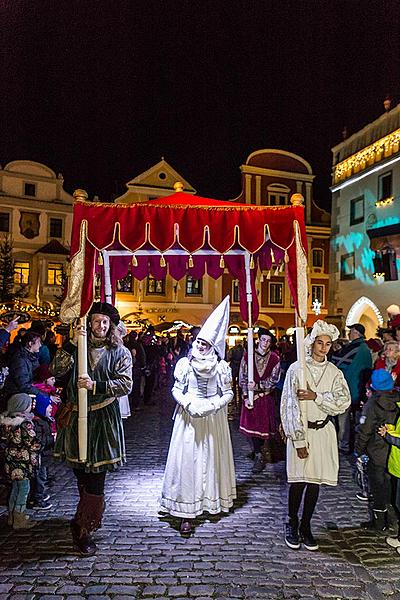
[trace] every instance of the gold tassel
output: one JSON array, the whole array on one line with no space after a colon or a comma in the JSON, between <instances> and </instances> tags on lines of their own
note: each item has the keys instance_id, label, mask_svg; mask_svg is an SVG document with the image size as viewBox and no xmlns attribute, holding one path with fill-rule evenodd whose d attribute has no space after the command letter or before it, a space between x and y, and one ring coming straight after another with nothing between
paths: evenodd
<instances>
[{"instance_id":1,"label":"gold tassel","mask_svg":"<svg viewBox=\"0 0 400 600\"><path fill-rule=\"evenodd\" d=\"M165 258L163 254L161 254L160 261L160 267L166 267L166 263Z\"/></svg>"},{"instance_id":2,"label":"gold tassel","mask_svg":"<svg viewBox=\"0 0 400 600\"><path fill-rule=\"evenodd\" d=\"M192 255L190 255L188 261L188 267L191 268L194 266L194 263Z\"/></svg>"},{"instance_id":3,"label":"gold tassel","mask_svg":"<svg viewBox=\"0 0 400 600\"><path fill-rule=\"evenodd\" d=\"M286 250L285 249L284 262L287 263L289 262L289 256Z\"/></svg>"},{"instance_id":4,"label":"gold tassel","mask_svg":"<svg viewBox=\"0 0 400 600\"><path fill-rule=\"evenodd\" d=\"M254 258L252 253L250 260L250 269L254 269Z\"/></svg>"},{"instance_id":5,"label":"gold tassel","mask_svg":"<svg viewBox=\"0 0 400 600\"><path fill-rule=\"evenodd\" d=\"M276 263L275 262L275 258L274 253L272 247L271 250L270 249L272 264Z\"/></svg>"},{"instance_id":6,"label":"gold tassel","mask_svg":"<svg viewBox=\"0 0 400 600\"><path fill-rule=\"evenodd\" d=\"M271 269L269 270L268 271L266 278L268 280L270 280L271 276Z\"/></svg>"},{"instance_id":7,"label":"gold tassel","mask_svg":"<svg viewBox=\"0 0 400 600\"><path fill-rule=\"evenodd\" d=\"M222 255L221 254L219 266L222 269L226 268L225 267L224 256Z\"/></svg>"},{"instance_id":8,"label":"gold tassel","mask_svg":"<svg viewBox=\"0 0 400 600\"><path fill-rule=\"evenodd\" d=\"M274 271L274 276L278 276L279 274L279 266L277 266L275 272Z\"/></svg>"},{"instance_id":9,"label":"gold tassel","mask_svg":"<svg viewBox=\"0 0 400 600\"><path fill-rule=\"evenodd\" d=\"M280 271L281 273L284 272L285 268L285 264L283 261L280 266Z\"/></svg>"},{"instance_id":10,"label":"gold tassel","mask_svg":"<svg viewBox=\"0 0 400 600\"><path fill-rule=\"evenodd\" d=\"M261 273L260 282L263 283L265 278L264 275L264 273L263 272Z\"/></svg>"},{"instance_id":11,"label":"gold tassel","mask_svg":"<svg viewBox=\"0 0 400 600\"><path fill-rule=\"evenodd\" d=\"M138 262L135 254L134 256L133 254L132 259L132 266L136 267L138 266Z\"/></svg>"},{"instance_id":12,"label":"gold tassel","mask_svg":"<svg viewBox=\"0 0 400 600\"><path fill-rule=\"evenodd\" d=\"M103 264L103 257L101 253L99 253L98 258L98 260L97 261L99 266L103 266L104 262Z\"/></svg>"}]
</instances>

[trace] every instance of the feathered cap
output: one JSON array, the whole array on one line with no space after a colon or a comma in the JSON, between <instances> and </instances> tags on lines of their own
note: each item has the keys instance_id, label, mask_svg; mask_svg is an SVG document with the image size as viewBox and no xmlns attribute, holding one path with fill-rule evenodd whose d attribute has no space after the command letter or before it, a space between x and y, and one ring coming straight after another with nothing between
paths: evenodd
<instances>
[{"instance_id":1,"label":"feathered cap","mask_svg":"<svg viewBox=\"0 0 400 600\"><path fill-rule=\"evenodd\" d=\"M221 359L223 359L225 355L225 340L229 322L229 315L230 297L226 296L222 302L216 307L199 331L197 337L202 339L209 343L215 350Z\"/></svg>"},{"instance_id":2,"label":"feathered cap","mask_svg":"<svg viewBox=\"0 0 400 600\"><path fill-rule=\"evenodd\" d=\"M337 327L322 320L317 320L314 324L312 329L310 333L306 337L304 341L306 349L309 354L311 353L311 348L316 338L319 336L325 335L330 337L333 342L339 338L339 331Z\"/></svg>"}]
</instances>

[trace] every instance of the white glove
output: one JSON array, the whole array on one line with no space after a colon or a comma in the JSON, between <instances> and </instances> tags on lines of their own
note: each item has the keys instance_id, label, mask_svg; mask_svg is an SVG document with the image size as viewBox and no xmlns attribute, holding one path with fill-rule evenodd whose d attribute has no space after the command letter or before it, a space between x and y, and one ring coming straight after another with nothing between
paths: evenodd
<instances>
[{"instance_id":1,"label":"white glove","mask_svg":"<svg viewBox=\"0 0 400 600\"><path fill-rule=\"evenodd\" d=\"M215 413L215 408L212 403L206 400L201 400L195 399L187 405L186 410L192 417L197 418L204 417Z\"/></svg>"}]
</instances>

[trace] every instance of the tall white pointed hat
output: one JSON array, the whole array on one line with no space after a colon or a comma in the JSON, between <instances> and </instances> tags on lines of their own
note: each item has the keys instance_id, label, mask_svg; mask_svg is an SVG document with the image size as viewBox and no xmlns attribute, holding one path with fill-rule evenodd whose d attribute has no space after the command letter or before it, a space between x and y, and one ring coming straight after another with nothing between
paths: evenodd
<instances>
[{"instance_id":1,"label":"tall white pointed hat","mask_svg":"<svg viewBox=\"0 0 400 600\"><path fill-rule=\"evenodd\" d=\"M230 298L228 294L224 299L214 310L203 325L197 337L206 341L214 347L214 348L222 360L225 355L225 340L229 323L229 312Z\"/></svg>"}]
</instances>

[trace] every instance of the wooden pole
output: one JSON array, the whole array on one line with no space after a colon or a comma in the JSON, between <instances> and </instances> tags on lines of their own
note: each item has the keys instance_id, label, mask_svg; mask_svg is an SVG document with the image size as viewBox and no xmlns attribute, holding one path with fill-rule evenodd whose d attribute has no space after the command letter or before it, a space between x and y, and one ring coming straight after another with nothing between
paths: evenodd
<instances>
[{"instance_id":1,"label":"wooden pole","mask_svg":"<svg viewBox=\"0 0 400 600\"><path fill-rule=\"evenodd\" d=\"M86 462L87 458L88 435L87 430L87 415L88 411L87 396L87 390L82 388L83 389L78 389L78 438L79 460L81 462ZM78 330L79 328L78 339L78 377L87 376L87 321L86 317L81 317L79 320Z\"/></svg>"},{"instance_id":2,"label":"wooden pole","mask_svg":"<svg viewBox=\"0 0 400 600\"><path fill-rule=\"evenodd\" d=\"M246 296L248 311L248 331L247 342L248 364L248 383L254 383L254 347L253 338L252 315L252 293L251 284L250 261L250 255L247 251L244 256L245 260L246 288ZM248 403L249 407L253 407L254 401L254 390L248 390Z\"/></svg>"}]
</instances>

